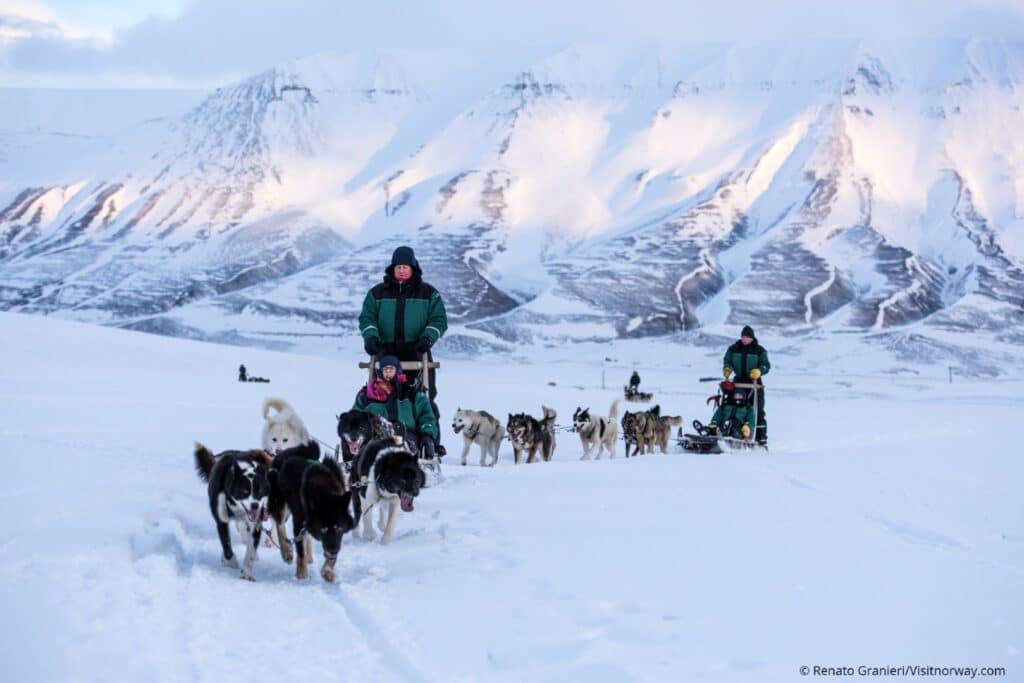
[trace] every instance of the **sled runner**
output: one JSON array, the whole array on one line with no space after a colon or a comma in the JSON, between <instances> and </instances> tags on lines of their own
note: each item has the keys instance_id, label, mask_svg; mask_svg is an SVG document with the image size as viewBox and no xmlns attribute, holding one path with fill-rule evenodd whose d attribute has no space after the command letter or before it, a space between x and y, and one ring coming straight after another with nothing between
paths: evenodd
<instances>
[{"instance_id":1,"label":"sled runner","mask_svg":"<svg viewBox=\"0 0 1024 683\"><path fill-rule=\"evenodd\" d=\"M425 352L419 361L401 361L401 369L415 371L417 374L411 385L415 391L426 392L429 396L430 382L430 376L428 370L440 368L441 363L429 360L428 356ZM425 487L436 485L443 481L439 454L433 458L424 457L423 451L417 446L418 451L417 455L421 467L427 475ZM371 356L370 362L359 362L359 368L368 370L368 381L372 381L377 361L377 356ZM416 442L410 438L411 444Z\"/></svg>"},{"instance_id":2,"label":"sled runner","mask_svg":"<svg viewBox=\"0 0 1024 683\"><path fill-rule=\"evenodd\" d=\"M718 454L728 451L748 451L756 448L766 453L768 450L766 445L758 443L751 438L739 438L733 435L735 431L729 421L719 426L719 430L714 430L695 419L692 424L695 433L684 433L680 427L677 436L677 442L684 451L701 453ZM733 387L749 391L747 404L753 411L753 425L757 424L757 392L761 389L760 385L752 383L735 383ZM713 398L718 400L722 398L721 394Z\"/></svg>"}]
</instances>

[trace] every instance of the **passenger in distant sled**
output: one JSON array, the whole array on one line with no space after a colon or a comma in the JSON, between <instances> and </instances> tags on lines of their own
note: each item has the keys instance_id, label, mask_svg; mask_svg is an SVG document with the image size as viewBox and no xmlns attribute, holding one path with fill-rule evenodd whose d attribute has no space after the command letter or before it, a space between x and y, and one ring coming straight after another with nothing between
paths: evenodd
<instances>
[{"instance_id":1,"label":"passenger in distant sled","mask_svg":"<svg viewBox=\"0 0 1024 683\"><path fill-rule=\"evenodd\" d=\"M709 434L740 439L750 439L754 429L754 408L747 389L737 388L731 381L722 381L720 385L721 395L717 397L719 405L715 411L708 426Z\"/></svg>"}]
</instances>

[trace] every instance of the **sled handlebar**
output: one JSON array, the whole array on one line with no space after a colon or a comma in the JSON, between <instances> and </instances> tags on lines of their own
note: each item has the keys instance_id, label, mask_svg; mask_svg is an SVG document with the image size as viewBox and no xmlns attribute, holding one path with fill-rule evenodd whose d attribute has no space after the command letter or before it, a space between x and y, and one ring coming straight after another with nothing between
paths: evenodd
<instances>
[{"instance_id":1,"label":"sled handlebar","mask_svg":"<svg viewBox=\"0 0 1024 683\"><path fill-rule=\"evenodd\" d=\"M419 371L440 368L441 364L438 362L429 360L428 354L424 353L421 357L421 361L400 361L401 370L414 370ZM359 368L368 370L369 378L372 382L377 356L371 356L370 362L362 361L358 364ZM430 388L430 377L428 372L421 372L417 380L424 389L429 392Z\"/></svg>"},{"instance_id":2,"label":"sled handlebar","mask_svg":"<svg viewBox=\"0 0 1024 683\"><path fill-rule=\"evenodd\" d=\"M420 361L401 361L401 369L406 370L420 370L424 368L433 369L440 368L441 366L440 362L434 361L430 361L425 363ZM371 369L375 366L374 362L361 361L357 366L361 369Z\"/></svg>"}]
</instances>

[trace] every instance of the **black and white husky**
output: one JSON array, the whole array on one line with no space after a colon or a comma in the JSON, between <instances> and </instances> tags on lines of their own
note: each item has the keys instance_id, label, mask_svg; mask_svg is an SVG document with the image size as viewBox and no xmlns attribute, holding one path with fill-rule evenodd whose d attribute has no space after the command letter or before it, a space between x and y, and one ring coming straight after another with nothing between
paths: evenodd
<instances>
[{"instance_id":1,"label":"black and white husky","mask_svg":"<svg viewBox=\"0 0 1024 683\"><path fill-rule=\"evenodd\" d=\"M480 466L494 466L498 459L500 446L505 434L505 428L498 420L485 411L478 411L458 408L455 413L452 424L453 430L456 434L462 433L464 445L461 460L461 464L465 467L470 449L473 444L477 444L480 451ZM486 462L487 456L491 457L490 464Z\"/></svg>"},{"instance_id":2,"label":"black and white husky","mask_svg":"<svg viewBox=\"0 0 1024 683\"><path fill-rule=\"evenodd\" d=\"M262 531L261 523L269 517L268 499L270 494L268 474L272 461L271 456L263 450L237 451L226 451L215 455L205 446L197 442L194 449L195 468L200 478L207 483L210 508L222 547L222 563L237 570L239 566L232 549L228 524L233 521L246 544L246 553L241 569L242 579L254 580L252 572Z\"/></svg>"},{"instance_id":3,"label":"black and white husky","mask_svg":"<svg viewBox=\"0 0 1024 683\"><path fill-rule=\"evenodd\" d=\"M359 494L353 497L354 520L357 526L361 517L363 521L363 538L370 541L375 538L371 517L372 506L379 504L378 528L383 532L382 543L387 544L392 540L399 509L410 513L414 509L413 502L425 484L425 475L416 457L411 453L407 444L400 436L373 441L363 447L353 464L350 487Z\"/></svg>"},{"instance_id":4,"label":"black and white husky","mask_svg":"<svg viewBox=\"0 0 1024 683\"><path fill-rule=\"evenodd\" d=\"M610 456L614 459L618 435L618 414L619 400L615 400L612 404L608 416L591 416L589 408L577 408L573 417L573 429L579 434L584 452L580 460L589 459L596 448L596 459L600 459L603 450L607 450Z\"/></svg>"}]
</instances>

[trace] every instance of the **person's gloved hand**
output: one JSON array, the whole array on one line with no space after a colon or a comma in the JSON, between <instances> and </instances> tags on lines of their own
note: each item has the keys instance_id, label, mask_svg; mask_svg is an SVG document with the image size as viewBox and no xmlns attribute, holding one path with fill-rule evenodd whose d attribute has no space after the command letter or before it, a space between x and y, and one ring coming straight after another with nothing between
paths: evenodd
<instances>
[{"instance_id":1,"label":"person's gloved hand","mask_svg":"<svg viewBox=\"0 0 1024 683\"><path fill-rule=\"evenodd\" d=\"M432 343L429 338L425 337L420 337L416 344L416 349L417 353L422 354L426 353L432 347Z\"/></svg>"},{"instance_id":2,"label":"person's gloved hand","mask_svg":"<svg viewBox=\"0 0 1024 683\"><path fill-rule=\"evenodd\" d=\"M425 459L434 459L436 450L434 439L428 435L423 435L421 438L422 454Z\"/></svg>"},{"instance_id":3,"label":"person's gloved hand","mask_svg":"<svg viewBox=\"0 0 1024 683\"><path fill-rule=\"evenodd\" d=\"M373 356L377 355L382 351L382 346L379 337L371 336L364 341L364 349L367 354Z\"/></svg>"},{"instance_id":4,"label":"person's gloved hand","mask_svg":"<svg viewBox=\"0 0 1024 683\"><path fill-rule=\"evenodd\" d=\"M749 425L744 424L741 429L741 433L744 439L749 439L751 435L751 430Z\"/></svg>"},{"instance_id":5,"label":"person's gloved hand","mask_svg":"<svg viewBox=\"0 0 1024 683\"><path fill-rule=\"evenodd\" d=\"M733 372L732 368L728 367L724 367L723 370L723 377L728 380L733 373Z\"/></svg>"},{"instance_id":6,"label":"person's gloved hand","mask_svg":"<svg viewBox=\"0 0 1024 683\"><path fill-rule=\"evenodd\" d=\"M759 379L762 374L760 368L755 368L750 371L749 375L750 379L755 381Z\"/></svg>"}]
</instances>

